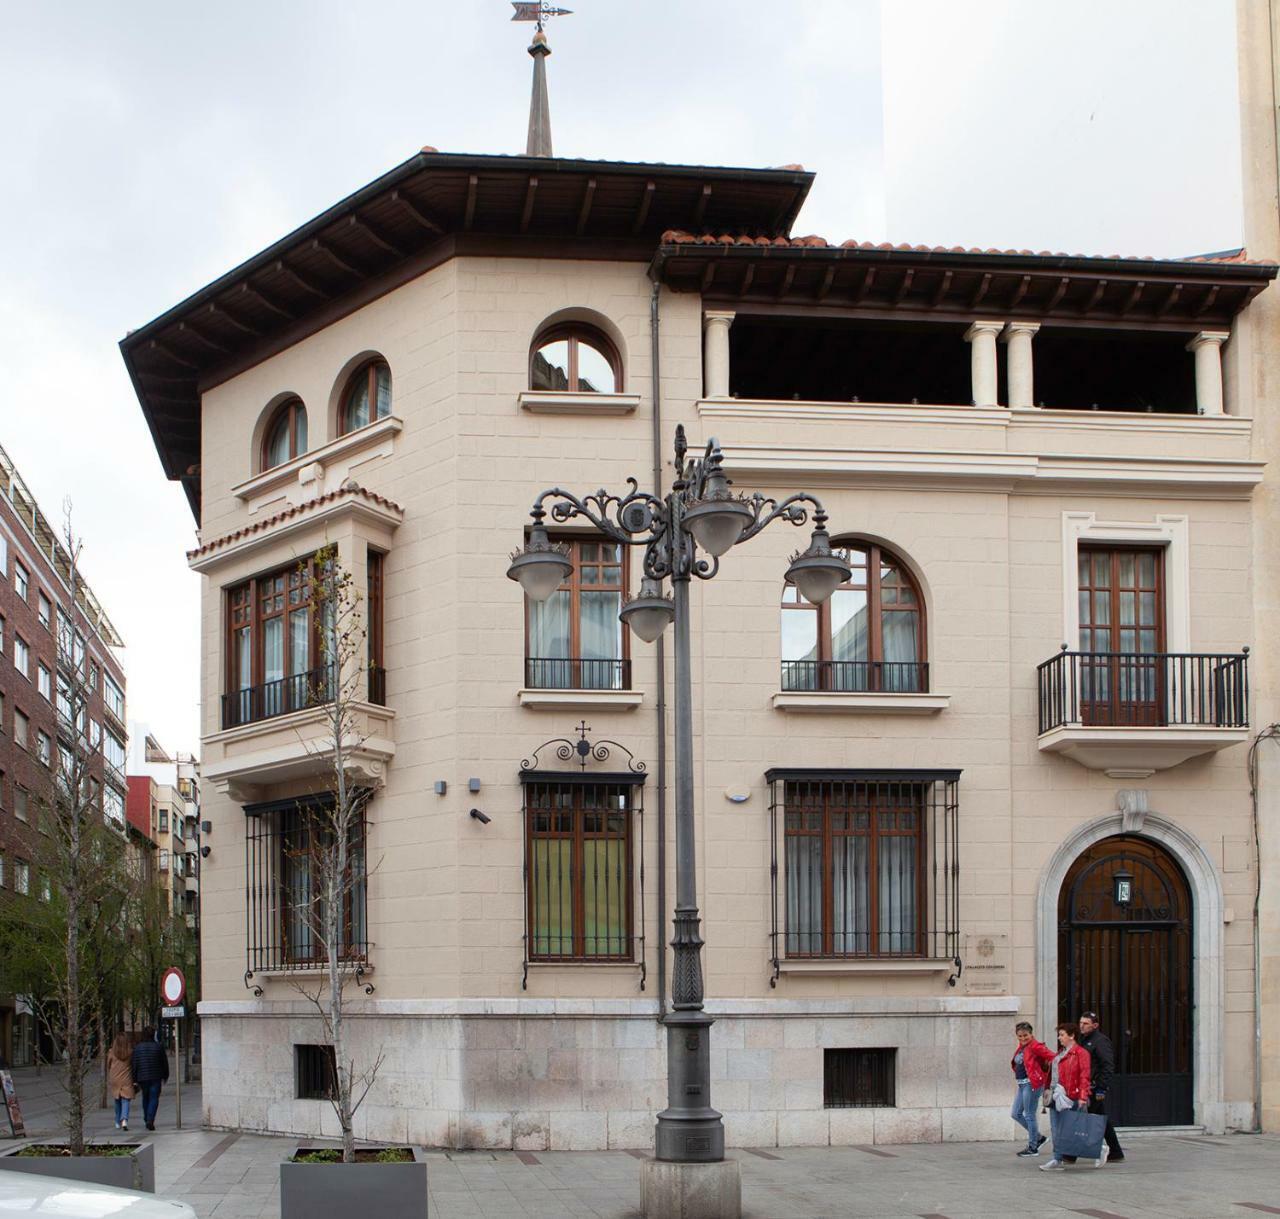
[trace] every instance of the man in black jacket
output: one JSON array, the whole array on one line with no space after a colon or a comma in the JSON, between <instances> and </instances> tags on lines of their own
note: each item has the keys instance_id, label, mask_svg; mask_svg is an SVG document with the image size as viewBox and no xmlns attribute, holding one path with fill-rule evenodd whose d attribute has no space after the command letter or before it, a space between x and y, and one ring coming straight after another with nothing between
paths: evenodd
<instances>
[{"instance_id":1,"label":"man in black jacket","mask_svg":"<svg viewBox=\"0 0 1280 1219\"><path fill-rule=\"evenodd\" d=\"M1107 1100L1115 1070L1115 1054L1112 1042L1100 1029L1097 1014L1091 1011L1080 1014L1079 1023L1080 1034L1077 1042L1089 1051L1091 1059L1091 1082L1092 1094L1088 1111L1107 1116L1108 1108ZM1122 1162L1125 1158L1109 1115L1104 1136L1108 1149L1107 1164Z\"/></svg>"},{"instance_id":2,"label":"man in black jacket","mask_svg":"<svg viewBox=\"0 0 1280 1219\"><path fill-rule=\"evenodd\" d=\"M169 1066L165 1049L155 1041L155 1028L148 1027L143 1030L142 1040L134 1047L131 1058L131 1070L133 1081L141 1090L146 1130L153 1131L162 1085L169 1077Z\"/></svg>"}]
</instances>

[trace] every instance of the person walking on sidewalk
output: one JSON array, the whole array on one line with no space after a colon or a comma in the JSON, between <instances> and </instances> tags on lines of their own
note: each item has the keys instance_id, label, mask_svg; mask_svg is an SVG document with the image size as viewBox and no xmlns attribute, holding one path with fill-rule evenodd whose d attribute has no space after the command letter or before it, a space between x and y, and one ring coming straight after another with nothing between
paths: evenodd
<instances>
[{"instance_id":1,"label":"person walking on sidewalk","mask_svg":"<svg viewBox=\"0 0 1280 1219\"><path fill-rule=\"evenodd\" d=\"M1115 1070L1115 1055L1113 1043L1100 1029L1097 1014L1091 1011L1081 1013L1079 1020L1080 1037L1078 1043L1089 1052L1091 1060L1092 1095L1089 1106L1089 1112L1107 1116L1105 1135L1107 1150L1105 1158L1107 1163L1124 1162L1125 1156L1108 1113L1108 1099Z\"/></svg>"},{"instance_id":2,"label":"person walking on sidewalk","mask_svg":"<svg viewBox=\"0 0 1280 1219\"><path fill-rule=\"evenodd\" d=\"M1057 1035L1060 1051L1051 1061L1049 1088L1049 1099L1051 1132L1054 1142L1054 1157L1039 1167L1043 1171L1063 1171L1067 1162L1074 1162L1074 1157L1060 1156L1057 1151L1060 1125L1064 1112L1073 1108L1087 1109L1090 1092L1090 1056L1077 1042L1078 1026L1073 1022L1062 1022L1057 1027Z\"/></svg>"},{"instance_id":3,"label":"person walking on sidewalk","mask_svg":"<svg viewBox=\"0 0 1280 1219\"><path fill-rule=\"evenodd\" d=\"M131 1102L136 1090L132 1075L130 1038L126 1032L120 1031L116 1036L108 1052L107 1067L109 1093L114 1102L115 1114L115 1127L127 1132Z\"/></svg>"},{"instance_id":4,"label":"person walking on sidewalk","mask_svg":"<svg viewBox=\"0 0 1280 1219\"><path fill-rule=\"evenodd\" d=\"M1026 1130L1028 1142L1025 1148L1015 1153L1021 1158L1037 1156L1046 1137L1039 1132L1038 1110L1041 1093L1046 1081L1046 1065L1054 1056L1050 1050L1034 1038L1032 1025L1024 1021L1016 1024L1015 1030L1018 1046L1011 1063L1015 1079L1015 1091L1010 1116Z\"/></svg>"},{"instance_id":5,"label":"person walking on sidewalk","mask_svg":"<svg viewBox=\"0 0 1280 1219\"><path fill-rule=\"evenodd\" d=\"M143 1032L143 1039L134 1047L131 1058L131 1070L132 1078L141 1090L146 1130L153 1131L162 1085L169 1077L169 1066L165 1050L155 1039L155 1029L149 1025Z\"/></svg>"}]
</instances>

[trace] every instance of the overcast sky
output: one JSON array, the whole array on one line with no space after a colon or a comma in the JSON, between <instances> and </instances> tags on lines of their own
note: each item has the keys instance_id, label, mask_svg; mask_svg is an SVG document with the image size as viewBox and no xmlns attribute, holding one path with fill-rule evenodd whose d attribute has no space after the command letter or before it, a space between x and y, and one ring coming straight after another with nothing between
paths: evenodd
<instances>
[{"instance_id":1,"label":"overcast sky","mask_svg":"<svg viewBox=\"0 0 1280 1219\"><path fill-rule=\"evenodd\" d=\"M70 494L85 543L84 570L125 639L130 718L147 722L170 750L198 748L198 580L184 565L194 526L180 489L166 482L115 345L122 336L428 143L446 151L523 152L529 89L528 26L509 24L506 0L390 0L380 3L221 0L203 5L133 0L34 4L0 0L0 230L4 235L0 276L0 439L51 516ZM795 231L862 240L1173 256L1239 245L1241 229L1233 0L697 0L564 0L578 11L549 26L551 106L556 153L597 158L762 166L799 162L820 175Z\"/></svg>"}]
</instances>

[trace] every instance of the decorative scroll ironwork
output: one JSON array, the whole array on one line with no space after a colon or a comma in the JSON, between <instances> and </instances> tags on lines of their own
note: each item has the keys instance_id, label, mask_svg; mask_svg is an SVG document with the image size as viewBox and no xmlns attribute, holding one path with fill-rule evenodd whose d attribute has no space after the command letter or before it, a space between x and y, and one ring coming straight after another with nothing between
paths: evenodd
<instances>
[{"instance_id":1,"label":"decorative scroll ironwork","mask_svg":"<svg viewBox=\"0 0 1280 1219\"><path fill-rule=\"evenodd\" d=\"M637 760L631 750L611 739L589 740L590 726L583 720L576 728L579 739L575 741L566 737L554 738L544 742L533 751L532 756L521 760L520 771L526 773L538 769L541 751L554 747L555 757L563 762L576 761L580 769L584 771L590 761L604 763L610 760L612 750L619 750L626 755L626 764L628 771L634 774L643 774L647 771L645 762Z\"/></svg>"}]
</instances>

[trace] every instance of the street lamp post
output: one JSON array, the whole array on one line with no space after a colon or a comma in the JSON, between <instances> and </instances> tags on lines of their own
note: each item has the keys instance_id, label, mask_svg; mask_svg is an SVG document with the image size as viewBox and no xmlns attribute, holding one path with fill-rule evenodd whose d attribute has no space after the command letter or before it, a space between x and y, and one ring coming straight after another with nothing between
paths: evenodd
<instances>
[{"instance_id":1,"label":"street lamp post","mask_svg":"<svg viewBox=\"0 0 1280 1219\"><path fill-rule=\"evenodd\" d=\"M696 894L689 581L715 578L721 556L778 520L801 527L813 511L814 527L809 548L793 556L786 576L811 603L821 603L851 575L845 556L832 551L822 504L812 495L799 492L779 502L758 493L746 497L731 492L718 440L711 438L702 457L688 460L683 425L677 428L675 441L676 481L664 498L640 490L634 478L624 496L602 490L580 497L557 487L542 492L533 503L528 543L513 555L508 573L535 602L547 599L573 569L566 548L550 541L545 523L548 512L556 524L583 517L614 543L644 547L642 591L623 606L619 615L644 642L654 642L674 620L676 899L673 928L672 1011L664 1017L668 1043L668 1106L657 1118L655 1153L658 1161L701 1164L724 1159L724 1133L721 1115L711 1106L709 1034L713 1020L703 1009L700 921ZM670 577L673 596L664 596L661 582Z\"/></svg>"}]
</instances>

